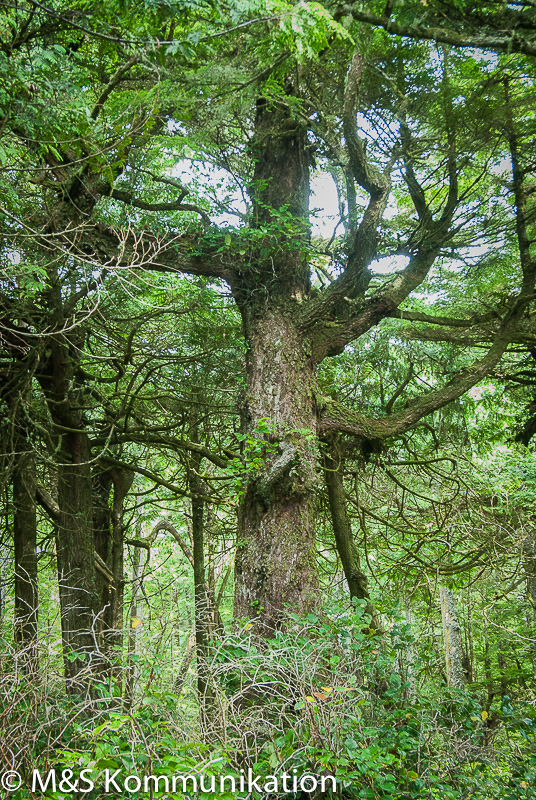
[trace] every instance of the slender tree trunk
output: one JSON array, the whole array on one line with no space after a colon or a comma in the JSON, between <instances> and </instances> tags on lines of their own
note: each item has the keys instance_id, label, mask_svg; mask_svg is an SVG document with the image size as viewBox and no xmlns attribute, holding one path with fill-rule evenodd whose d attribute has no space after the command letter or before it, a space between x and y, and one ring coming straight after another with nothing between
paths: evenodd
<instances>
[{"instance_id":1,"label":"slender tree trunk","mask_svg":"<svg viewBox=\"0 0 536 800\"><path fill-rule=\"evenodd\" d=\"M534 681L536 682L536 542L534 537L530 536L524 540L522 546L523 564L527 582L527 598L529 606L528 621L529 636L531 636L531 651Z\"/></svg>"},{"instance_id":2,"label":"slender tree trunk","mask_svg":"<svg viewBox=\"0 0 536 800\"><path fill-rule=\"evenodd\" d=\"M487 708L488 712L493 700L495 694L491 668L491 662L489 642L487 626L484 626L484 672L486 680L487 694L486 701Z\"/></svg>"},{"instance_id":3,"label":"slender tree trunk","mask_svg":"<svg viewBox=\"0 0 536 800\"><path fill-rule=\"evenodd\" d=\"M189 471L189 485L193 494L191 506L192 516L194 595L195 633L197 672L197 684L202 727L206 726L210 703L210 687L207 662L209 647L209 624L208 620L209 612L206 585L204 530L204 519L205 505L203 497L203 486L198 474L201 459L194 456L192 467Z\"/></svg>"},{"instance_id":4,"label":"slender tree trunk","mask_svg":"<svg viewBox=\"0 0 536 800\"><path fill-rule=\"evenodd\" d=\"M96 552L113 575L111 568L112 534L112 510L111 506L112 476L110 470L98 470L93 477L93 521L94 547ZM98 625L99 645L108 657L111 627L112 607L114 602L115 584L104 574L96 572L96 584L101 612Z\"/></svg>"},{"instance_id":5,"label":"slender tree trunk","mask_svg":"<svg viewBox=\"0 0 536 800\"><path fill-rule=\"evenodd\" d=\"M142 583L145 565L141 557L141 550L138 546L133 549L133 557L131 579L131 596L129 620L128 649L128 662L126 675L124 695L126 708L131 708L133 703L138 682L139 668L136 656L141 629L138 606L138 597Z\"/></svg>"},{"instance_id":6,"label":"slender tree trunk","mask_svg":"<svg viewBox=\"0 0 536 800\"><path fill-rule=\"evenodd\" d=\"M500 690L503 697L509 693L508 689L507 664L506 655L508 651L507 644L502 638L499 642L497 656L497 661L500 678Z\"/></svg>"},{"instance_id":7,"label":"slender tree trunk","mask_svg":"<svg viewBox=\"0 0 536 800\"><path fill-rule=\"evenodd\" d=\"M36 545L37 541L36 496L36 468L34 453L28 450L17 455L13 476L14 534L15 582L15 606L14 610L15 630L15 643L23 654L23 663L26 670L32 672L38 671L38 569Z\"/></svg>"},{"instance_id":8,"label":"slender tree trunk","mask_svg":"<svg viewBox=\"0 0 536 800\"><path fill-rule=\"evenodd\" d=\"M444 586L440 586L440 595L443 629L447 683L450 688L457 689L463 689L465 684L464 681L463 658L461 635L461 629L456 612L455 599L451 590Z\"/></svg>"},{"instance_id":9,"label":"slender tree trunk","mask_svg":"<svg viewBox=\"0 0 536 800\"><path fill-rule=\"evenodd\" d=\"M6 604L6 590L8 578L7 575L7 567L9 551L3 538L0 541L0 632L3 626Z\"/></svg>"},{"instance_id":10,"label":"slender tree trunk","mask_svg":"<svg viewBox=\"0 0 536 800\"><path fill-rule=\"evenodd\" d=\"M95 549L107 568L107 574L99 574L97 582L101 609L100 641L107 658L111 661L121 653L123 638L124 554L123 529L124 502L133 480L133 473L127 470L112 469L99 472L93 479L94 498L93 509L93 518Z\"/></svg>"},{"instance_id":11,"label":"slender tree trunk","mask_svg":"<svg viewBox=\"0 0 536 800\"><path fill-rule=\"evenodd\" d=\"M466 634L466 649L467 653L466 666L465 670L467 682L471 683L475 680L474 669L475 668L474 655L473 626L471 597L468 591L467 610L467 622L465 630Z\"/></svg>"},{"instance_id":12,"label":"slender tree trunk","mask_svg":"<svg viewBox=\"0 0 536 800\"><path fill-rule=\"evenodd\" d=\"M413 641L410 641L407 645L405 652L406 656L406 665L407 679L409 686L409 699L411 703L414 703L417 697L417 687L415 669L415 651ZM410 599L406 596L405 603L405 614L409 635L413 637L413 617Z\"/></svg>"},{"instance_id":13,"label":"slender tree trunk","mask_svg":"<svg viewBox=\"0 0 536 800\"><path fill-rule=\"evenodd\" d=\"M109 566L114 577L114 590L113 601L110 616L111 644L117 653L121 653L123 645L124 611L124 589L125 585L124 574L124 504L134 478L134 473L128 470L113 469L112 476L114 489L112 511L112 542Z\"/></svg>"},{"instance_id":14,"label":"slender tree trunk","mask_svg":"<svg viewBox=\"0 0 536 800\"><path fill-rule=\"evenodd\" d=\"M528 575L527 584L527 594L530 606L529 615L530 622L529 625L529 629L532 637L531 648L532 661L534 682L536 683L536 574Z\"/></svg>"},{"instance_id":15,"label":"slender tree trunk","mask_svg":"<svg viewBox=\"0 0 536 800\"><path fill-rule=\"evenodd\" d=\"M324 473L328 494L329 504L336 546L341 562L351 597L366 601L366 611L371 615L371 627L376 630L380 630L379 620L370 599L368 580L361 568L359 554L352 533L350 519L348 513L343 478L343 458L340 446L336 436L326 438L324 454Z\"/></svg>"},{"instance_id":16,"label":"slender tree trunk","mask_svg":"<svg viewBox=\"0 0 536 800\"><path fill-rule=\"evenodd\" d=\"M199 476L203 457L198 453L192 453L187 472L188 485L192 494L191 506L192 520L192 547L194 590L195 647L197 670L197 682L201 727L204 734L210 730L213 707L213 697L208 664L208 660L211 636L210 611L212 591L208 582L205 561L205 518L206 508L205 499L206 489L203 479ZM193 416L190 422L190 439L198 444L200 435L198 420Z\"/></svg>"},{"instance_id":17,"label":"slender tree trunk","mask_svg":"<svg viewBox=\"0 0 536 800\"><path fill-rule=\"evenodd\" d=\"M194 632L186 637L186 649L181 660L173 685L173 691L178 697L186 680L190 666L194 658L196 648L195 647L195 632Z\"/></svg>"},{"instance_id":18,"label":"slender tree trunk","mask_svg":"<svg viewBox=\"0 0 536 800\"><path fill-rule=\"evenodd\" d=\"M32 444L30 440L26 405L30 394L31 376L27 360L23 359L12 371L1 377L0 392L9 409L10 423L0 457L7 483L11 479L13 494L14 585L14 641L19 653L22 667L26 672L38 672L38 581L36 491L36 462ZM3 596L3 585L0 591Z\"/></svg>"}]
</instances>

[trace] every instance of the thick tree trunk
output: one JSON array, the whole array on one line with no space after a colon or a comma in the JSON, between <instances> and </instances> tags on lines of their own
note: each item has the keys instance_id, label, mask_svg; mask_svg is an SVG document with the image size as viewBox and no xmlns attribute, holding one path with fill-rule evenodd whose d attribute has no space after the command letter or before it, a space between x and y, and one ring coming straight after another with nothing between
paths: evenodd
<instances>
[{"instance_id":1,"label":"thick tree trunk","mask_svg":"<svg viewBox=\"0 0 536 800\"><path fill-rule=\"evenodd\" d=\"M85 693L90 687L91 675L100 668L101 656L97 640L100 606L96 582L93 525L93 500L90 441L85 428L83 393L78 381L79 355L84 345L84 332L82 327L71 328L72 318L65 315L60 276L51 264L49 271L49 289L47 298L51 313L50 322L55 331L48 340L47 358L42 362L37 376L41 384L60 446L57 451L58 511L56 528L57 538L57 560L65 671L68 692Z\"/></svg>"},{"instance_id":2,"label":"thick tree trunk","mask_svg":"<svg viewBox=\"0 0 536 800\"><path fill-rule=\"evenodd\" d=\"M309 343L295 325L299 305L310 292L308 263L305 251L308 231L309 161L306 133L292 114L292 101L269 101L263 97L258 101L252 150L256 160L252 195L254 203L254 226L259 237L252 253L253 267L240 274L232 288L241 313L247 348L247 392L243 418L243 431L247 436L244 451L246 468L245 487L239 510L238 549L235 568L235 612L238 617L258 617L258 632L267 635L276 628L286 611L304 612L318 602L314 531L315 505L316 412L314 398L314 366Z\"/></svg>"},{"instance_id":3,"label":"thick tree trunk","mask_svg":"<svg viewBox=\"0 0 536 800\"><path fill-rule=\"evenodd\" d=\"M12 479L13 487L14 522L15 592L14 625L15 643L22 653L24 669L31 672L38 672L38 582L37 565L36 476L35 458L32 451L23 451L29 446L23 437L17 436L18 451Z\"/></svg>"},{"instance_id":4,"label":"thick tree trunk","mask_svg":"<svg viewBox=\"0 0 536 800\"><path fill-rule=\"evenodd\" d=\"M341 562L349 590L350 596L366 601L366 611L371 615L371 627L376 630L380 630L380 624L369 594L368 580L361 568L360 557L352 533L350 519L348 513L343 478L343 458L336 436L330 436L325 439L326 447L324 453L324 472L336 546Z\"/></svg>"},{"instance_id":5,"label":"thick tree trunk","mask_svg":"<svg viewBox=\"0 0 536 800\"><path fill-rule=\"evenodd\" d=\"M246 457L247 481L239 512L239 545L235 569L236 583L235 610L238 617L260 617L267 633L275 628L286 608L296 613L303 612L317 603L317 581L314 527L316 504L313 489L315 485L316 429L311 362L287 312L275 309L246 326L249 346L247 364L248 386L245 427L247 432Z\"/></svg>"},{"instance_id":6,"label":"thick tree trunk","mask_svg":"<svg viewBox=\"0 0 536 800\"><path fill-rule=\"evenodd\" d=\"M100 666L101 655L97 644L99 603L95 574L94 541L92 519L92 484L90 468L90 453L88 435L79 431L62 435L62 457L64 461L58 467L58 501L59 511L57 529L57 555L65 671L68 689L74 693L84 688L91 673ZM82 671L88 675L80 680L79 675Z\"/></svg>"}]
</instances>

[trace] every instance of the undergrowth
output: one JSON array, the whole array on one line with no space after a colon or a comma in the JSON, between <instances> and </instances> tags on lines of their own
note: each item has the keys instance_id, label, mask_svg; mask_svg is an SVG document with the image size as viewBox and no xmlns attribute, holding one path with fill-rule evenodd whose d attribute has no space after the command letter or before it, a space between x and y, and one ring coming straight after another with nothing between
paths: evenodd
<instances>
[{"instance_id":1,"label":"undergrowth","mask_svg":"<svg viewBox=\"0 0 536 800\"><path fill-rule=\"evenodd\" d=\"M80 782L80 773L90 776L96 787L77 795L93 800L114 796L178 798L185 797L333 797L368 800L519 800L536 797L535 709L529 702L513 702L505 695L490 709L485 709L477 692L451 692L429 681L419 681L420 664L410 660L412 639L407 625L388 618L383 636L368 630L368 618L359 602L353 609L332 606L320 615L289 616L285 627L269 640L259 640L248 623L215 643L207 669L209 687L201 720L193 712L197 705L191 679L178 694L153 687L151 693L139 697L130 709L123 708L114 688L104 684L90 700L67 698L58 675L38 683L17 671L8 657L0 666L0 752L3 770L17 769L23 777L23 787L9 795L14 800L73 797L74 781L79 778L78 789L88 789L88 782ZM274 790L273 776L332 776L326 793ZM119 770L120 776L162 776L160 783L129 791L112 783L105 792L102 776ZM56 770L56 788L50 778L47 789L30 792L35 768L44 776ZM213 792L209 779L226 775L235 779L234 791ZM169 783L174 775L193 775L199 782L173 791ZM250 771L266 791L240 787L240 778ZM69 770L72 783L59 783Z\"/></svg>"}]
</instances>

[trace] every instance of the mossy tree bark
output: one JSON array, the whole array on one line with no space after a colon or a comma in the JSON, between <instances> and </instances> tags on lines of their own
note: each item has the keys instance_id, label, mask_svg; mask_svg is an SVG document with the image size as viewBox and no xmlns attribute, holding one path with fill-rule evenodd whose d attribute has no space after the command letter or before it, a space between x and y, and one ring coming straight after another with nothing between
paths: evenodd
<instances>
[{"instance_id":1,"label":"mossy tree bark","mask_svg":"<svg viewBox=\"0 0 536 800\"><path fill-rule=\"evenodd\" d=\"M315 604L318 583L315 562L314 521L316 506L315 494L316 422L312 387L313 379L310 363L288 313L275 310L248 325L248 399L245 414L245 430L252 445L245 455L249 473L239 512L239 550L236 562L236 612L238 616L253 616L260 614L268 630L273 629L286 606L297 612L305 611Z\"/></svg>"},{"instance_id":2,"label":"mossy tree bark","mask_svg":"<svg viewBox=\"0 0 536 800\"><path fill-rule=\"evenodd\" d=\"M233 288L241 312L247 347L247 393L243 413L243 431L247 438L245 448L246 482L239 512L239 544L236 566L235 612L240 617L261 617L264 633L275 629L287 607L297 613L315 605L317 585L314 544L316 429L316 412L314 398L314 366L307 339L297 330L296 319L299 303L309 292L308 267L303 248L306 244L309 183L309 160L306 150L305 132L292 117L287 107L262 100L258 102L254 146L256 165L252 191L259 242L254 253L255 268L240 275ZM294 238L289 237L288 225L293 230Z\"/></svg>"}]
</instances>

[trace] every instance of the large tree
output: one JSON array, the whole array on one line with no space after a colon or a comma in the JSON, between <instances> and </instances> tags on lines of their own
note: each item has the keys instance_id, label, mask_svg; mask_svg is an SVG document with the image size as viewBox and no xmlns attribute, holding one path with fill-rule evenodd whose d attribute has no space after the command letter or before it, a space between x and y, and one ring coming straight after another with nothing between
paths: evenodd
<instances>
[{"instance_id":1,"label":"large tree","mask_svg":"<svg viewBox=\"0 0 536 800\"><path fill-rule=\"evenodd\" d=\"M508 68L525 79L514 86L488 62L426 43L408 46L380 31L370 37L349 12L341 25L320 4L287 5L260 18L248 7L193 8L179 21L172 6L162 5L155 14L113 16L112 8L85 14L58 3L51 9L36 4L11 11L5 71L13 77L4 115L6 206L3 219L4 253L19 253L24 280L37 273L45 287L32 285L29 302L7 280L1 293L7 337L26 336L57 443L58 501L57 529L65 640L75 654L94 648L94 620L103 612L95 569L95 452L87 403L94 387L82 368L90 318L99 314L100 298L120 287L128 296L131 281L152 281L156 273L205 276L231 292L241 317L246 348L245 387L241 403L243 486L239 503L235 599L236 615L256 617L268 631L277 625L286 606L302 611L318 603L315 522L321 439L338 433L353 437L365 451L416 426L425 416L463 394L497 365L526 310L534 292L535 267L530 252L528 169L524 166L517 114L531 92L532 78L520 59ZM476 312L496 315L487 352L437 386L380 416L341 404L335 387L318 384L318 368L348 348L358 351L367 333L397 313L414 293L452 264L451 280L474 289L471 270L465 277L459 265L476 239L488 254L487 265L500 272L505 300L490 312L487 293L475 294ZM311 175L316 168L332 175L338 185L341 235L324 242L311 238ZM237 192L242 192L241 223L215 223L220 211L237 211ZM510 267L488 256L498 241L509 249ZM385 278L377 269L378 258L396 258L393 272ZM128 414L111 424L126 435L135 425ZM48 120L43 113L53 94L58 107L58 120ZM46 35L47 65L35 73L35 54L42 54ZM336 469L333 450L323 466ZM228 197L216 188L227 180ZM20 185L21 166L29 180ZM189 186L176 178L181 169ZM75 677L81 663L68 668Z\"/></svg>"}]
</instances>

